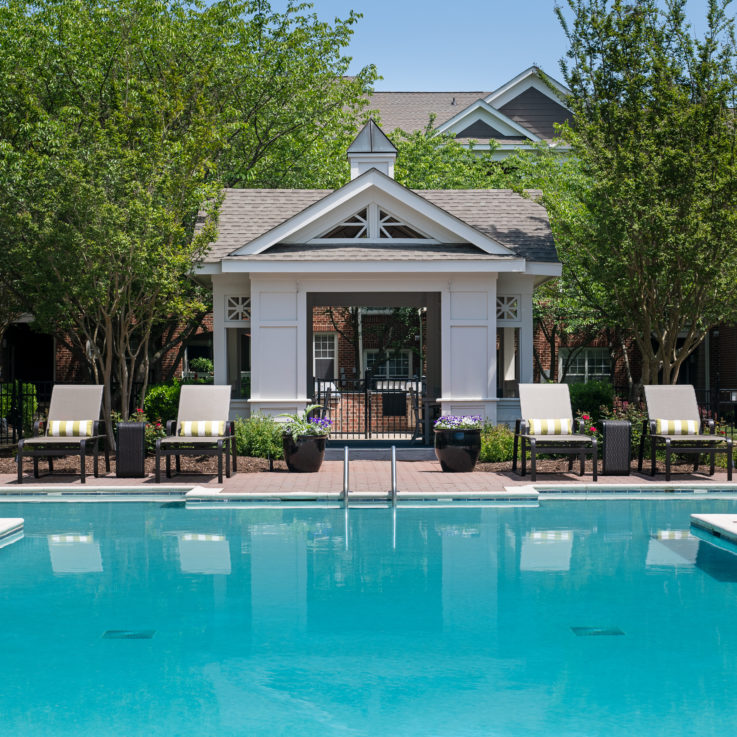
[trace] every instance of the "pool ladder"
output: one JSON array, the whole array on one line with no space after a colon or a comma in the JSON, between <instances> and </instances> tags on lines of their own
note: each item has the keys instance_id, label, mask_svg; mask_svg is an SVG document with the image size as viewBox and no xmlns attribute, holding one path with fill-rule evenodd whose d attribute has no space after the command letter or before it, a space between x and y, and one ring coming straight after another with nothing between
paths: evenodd
<instances>
[{"instance_id":1,"label":"pool ladder","mask_svg":"<svg viewBox=\"0 0 737 737\"><path fill-rule=\"evenodd\" d=\"M343 470L343 478L342 499L344 508L348 508L349 504L349 462L349 447L344 445ZM398 495L397 480L397 471L396 446L392 446L391 451L391 483L390 496L393 507L396 507Z\"/></svg>"}]
</instances>

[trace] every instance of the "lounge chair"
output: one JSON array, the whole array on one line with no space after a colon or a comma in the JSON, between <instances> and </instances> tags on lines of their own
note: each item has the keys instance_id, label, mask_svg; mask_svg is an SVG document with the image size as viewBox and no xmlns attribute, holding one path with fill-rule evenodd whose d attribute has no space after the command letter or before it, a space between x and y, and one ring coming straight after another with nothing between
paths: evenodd
<instances>
[{"instance_id":1,"label":"lounge chair","mask_svg":"<svg viewBox=\"0 0 737 737\"><path fill-rule=\"evenodd\" d=\"M177 420L167 421L167 437L156 439L155 476L156 483L160 483L160 460L163 455L166 460L166 477L171 478L171 456L175 456L176 471L180 473L180 456L185 455L194 456L213 455L218 456L218 482L223 483L223 454L225 454L225 469L227 478L231 476L231 458L233 474L237 471L234 431L234 423L228 420L230 405L231 387L227 385L220 386L206 385L186 385L181 388Z\"/></svg>"},{"instance_id":2,"label":"lounge chair","mask_svg":"<svg viewBox=\"0 0 737 737\"><path fill-rule=\"evenodd\" d=\"M104 442L106 472L110 472L109 449L105 436L102 431L100 419L103 389L103 385L64 385L58 384L53 387L47 421L39 420L34 423L32 436L19 440L17 461L18 471L18 484L22 483L23 465L23 456L32 456L34 478L39 478L38 459L43 456L48 459L49 473L53 473L53 457L79 454L81 483L86 481L86 457L89 452L93 454L94 468L94 476L98 477L98 457L100 441Z\"/></svg>"},{"instance_id":3,"label":"lounge chair","mask_svg":"<svg viewBox=\"0 0 737 737\"><path fill-rule=\"evenodd\" d=\"M643 422L638 461L638 471L642 472L646 434L650 437L651 476L656 474L656 449L664 446L666 455L665 472L667 483L671 478L671 454L695 454L694 471L698 471L700 454L710 455L710 476L715 472L715 454L723 452L727 454L727 468L728 480L732 480L733 443L731 438L716 435L714 421L701 419L693 385L651 385L643 387L647 406L648 419Z\"/></svg>"},{"instance_id":4,"label":"lounge chair","mask_svg":"<svg viewBox=\"0 0 737 737\"><path fill-rule=\"evenodd\" d=\"M520 405L522 418L516 421L513 454L513 471L517 472L518 446L521 442L521 476L526 475L526 456L528 444L530 449L531 480L536 481L536 461L538 452L561 454L569 455L569 470L573 469L573 456L578 456L580 460L580 475L584 474L586 455L591 455L593 460L593 481L597 481L598 448L596 437L580 433L580 427L574 427L568 384L519 384Z\"/></svg>"}]
</instances>

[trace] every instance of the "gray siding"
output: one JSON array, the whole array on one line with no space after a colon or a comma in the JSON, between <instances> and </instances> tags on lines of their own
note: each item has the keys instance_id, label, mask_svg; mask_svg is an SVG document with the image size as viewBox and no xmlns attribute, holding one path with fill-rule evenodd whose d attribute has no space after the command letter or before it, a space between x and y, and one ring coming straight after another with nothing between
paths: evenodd
<instances>
[{"instance_id":1,"label":"gray siding","mask_svg":"<svg viewBox=\"0 0 737 737\"><path fill-rule=\"evenodd\" d=\"M499 109L503 114L517 122L541 138L548 140L555 138L554 123L562 123L570 120L572 116L568 110L536 89L530 88Z\"/></svg>"}]
</instances>

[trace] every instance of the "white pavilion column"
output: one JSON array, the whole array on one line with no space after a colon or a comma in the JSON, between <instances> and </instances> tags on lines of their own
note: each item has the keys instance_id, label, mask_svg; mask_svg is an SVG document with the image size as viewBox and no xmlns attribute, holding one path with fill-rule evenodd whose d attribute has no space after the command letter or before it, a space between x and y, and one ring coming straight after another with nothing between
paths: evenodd
<instances>
[{"instance_id":1,"label":"white pavilion column","mask_svg":"<svg viewBox=\"0 0 737 737\"><path fill-rule=\"evenodd\" d=\"M532 277L526 277L523 282L521 290L520 309L521 320L519 342L519 349L520 383L533 383L534 356L533 305L532 301L534 285Z\"/></svg>"},{"instance_id":2,"label":"white pavilion column","mask_svg":"<svg viewBox=\"0 0 737 737\"><path fill-rule=\"evenodd\" d=\"M251 275L251 411L273 415L299 412L306 404L306 337L307 333L306 294L296 279Z\"/></svg>"},{"instance_id":3,"label":"white pavilion column","mask_svg":"<svg viewBox=\"0 0 737 737\"><path fill-rule=\"evenodd\" d=\"M456 275L442 292L441 313L442 331L442 392L441 405L443 414L464 415L480 415L492 422L496 421L496 295L496 273L482 276L470 275Z\"/></svg>"}]
</instances>

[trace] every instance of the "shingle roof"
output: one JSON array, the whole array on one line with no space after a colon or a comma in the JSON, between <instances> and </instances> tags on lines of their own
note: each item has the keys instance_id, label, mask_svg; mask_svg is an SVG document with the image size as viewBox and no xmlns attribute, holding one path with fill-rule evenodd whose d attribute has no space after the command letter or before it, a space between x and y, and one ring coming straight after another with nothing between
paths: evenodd
<instances>
[{"instance_id":1,"label":"shingle roof","mask_svg":"<svg viewBox=\"0 0 737 737\"><path fill-rule=\"evenodd\" d=\"M530 261L558 262L547 213L544 208L531 198L523 197L510 190L416 190L417 194L509 248L518 255ZM330 190L240 189L227 189L220 213L218 237L204 260L215 263L329 194ZM341 246L318 246L300 247L301 258L323 260L327 258L358 260L359 256L355 249L363 249L363 259L389 258L385 252L391 249L397 259L417 258L417 246L422 246L424 258L478 257L485 258L499 258L484 253L472 246L447 245L431 247L425 244L376 246L372 245ZM281 244L273 247L263 254L264 259L294 258L299 246L292 247ZM539 196L540 192L530 192L531 197Z\"/></svg>"},{"instance_id":2,"label":"shingle roof","mask_svg":"<svg viewBox=\"0 0 737 737\"><path fill-rule=\"evenodd\" d=\"M538 190L528 190L525 198L511 190L416 190L419 195L509 248L529 261L558 262L548 215L544 207L536 202L543 194Z\"/></svg>"},{"instance_id":3,"label":"shingle roof","mask_svg":"<svg viewBox=\"0 0 737 737\"><path fill-rule=\"evenodd\" d=\"M438 127L476 102L489 96L489 92L374 92L369 101L370 107L378 111L382 129L389 132L399 127L407 132L422 130L427 126L431 113L435 113L434 127ZM571 119L571 114L566 108L535 89L528 89L498 110L505 115L544 140L550 141L555 139L554 122L563 122ZM475 135L459 137L465 139L486 140L489 136ZM508 140L503 136L493 136L497 140L505 143L516 142ZM520 138L520 143L528 143L527 139Z\"/></svg>"},{"instance_id":4,"label":"shingle roof","mask_svg":"<svg viewBox=\"0 0 737 737\"><path fill-rule=\"evenodd\" d=\"M381 128L388 133L398 128L410 132L421 130L427 126L431 112L437 115L433 125L436 127L457 114L476 101L487 96L489 92L374 92L369 101L369 108L379 110Z\"/></svg>"}]
</instances>

